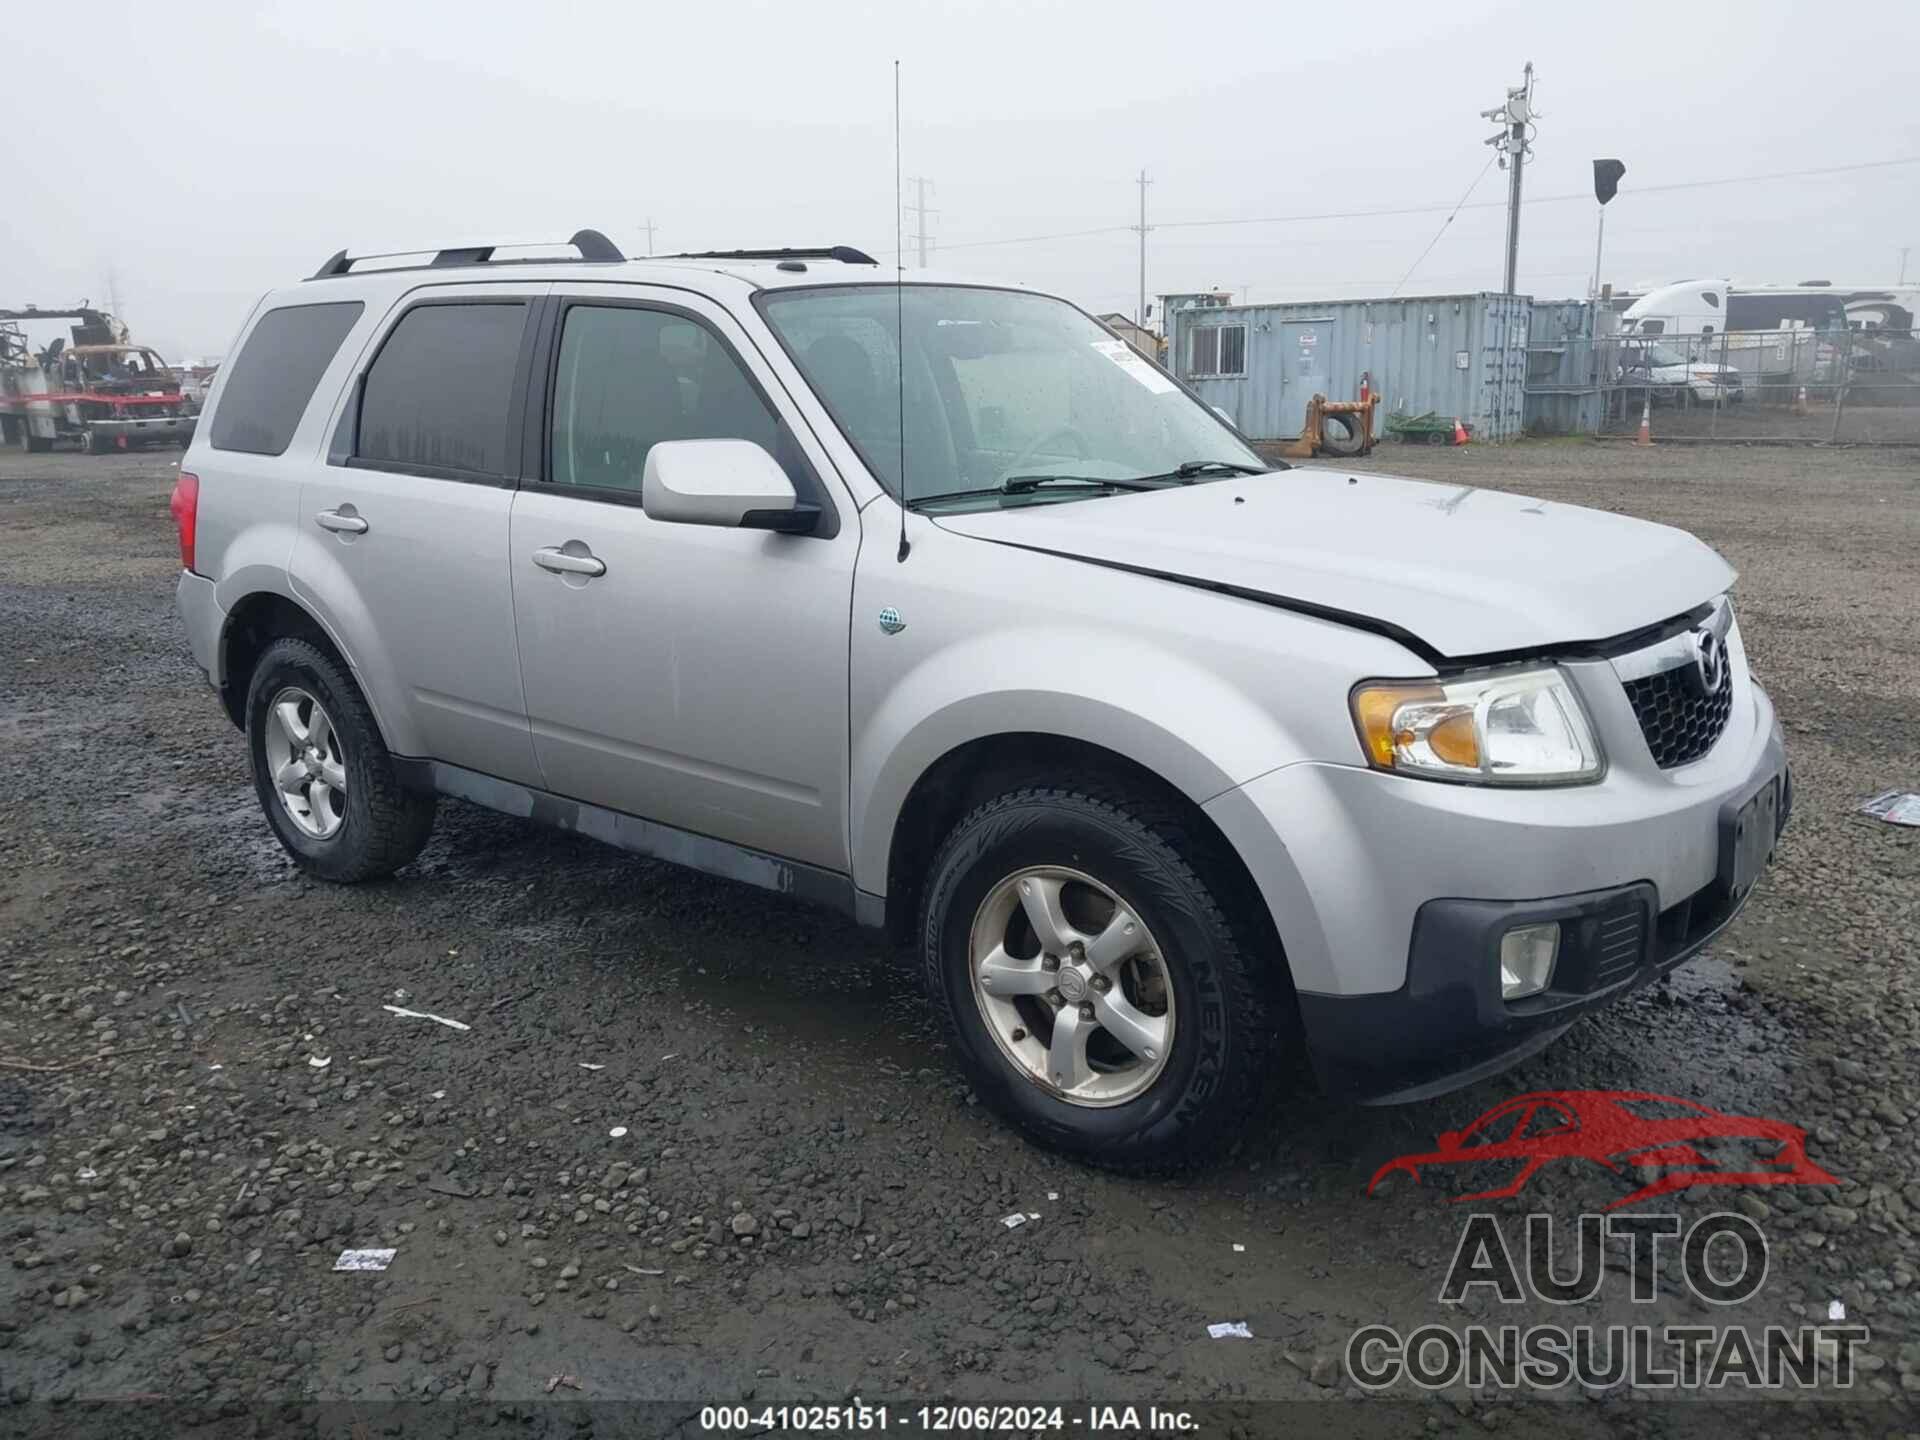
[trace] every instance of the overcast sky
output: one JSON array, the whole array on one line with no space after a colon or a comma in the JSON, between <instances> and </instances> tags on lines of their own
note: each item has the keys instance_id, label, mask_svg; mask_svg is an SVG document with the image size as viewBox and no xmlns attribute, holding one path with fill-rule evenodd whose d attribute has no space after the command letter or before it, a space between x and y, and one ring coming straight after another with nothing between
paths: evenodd
<instances>
[{"instance_id":1,"label":"overcast sky","mask_svg":"<svg viewBox=\"0 0 1920 1440\"><path fill-rule=\"evenodd\" d=\"M558 236L589 224L639 254L652 216L660 250L849 242L892 259L892 59L904 66L904 172L931 178L936 268L1048 286L1097 311L1134 310L1138 240L1129 230L1028 243L984 243L1134 224L1141 167L1150 173L1148 291L1224 288L1262 300L1388 294L1475 179L1472 199L1407 282L1408 294L1500 288L1506 175L1486 166L1489 109L1534 61L1540 117L1527 179L1518 288L1544 298L1585 294L1595 238L1590 159L1618 155L1629 171L1609 214L1605 276L1622 288L1710 273L1753 282L1891 283L1910 244L1909 278L1920 278L1920 164L1786 180L1637 193L1643 187L1920 156L1920 5L1913 0L1720 4L1509 5L1476 0L1301 8L1254 0L973 3L599 3L555 6L417 3L89 3L84 27L61 5L19 5L0 24L9 63L0 306L118 300L136 335L175 359L222 353L258 293L310 273L334 249L375 250L492 236ZM1439 212L1242 225L1176 223L1423 207Z\"/></svg>"}]
</instances>

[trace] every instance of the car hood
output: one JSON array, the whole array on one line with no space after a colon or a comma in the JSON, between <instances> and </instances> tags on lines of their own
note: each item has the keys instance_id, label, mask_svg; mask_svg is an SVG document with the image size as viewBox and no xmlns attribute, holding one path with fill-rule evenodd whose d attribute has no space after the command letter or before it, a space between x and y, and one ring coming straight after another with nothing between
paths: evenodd
<instances>
[{"instance_id":1,"label":"car hood","mask_svg":"<svg viewBox=\"0 0 1920 1440\"><path fill-rule=\"evenodd\" d=\"M1638 519L1466 485L1442 485L1391 476L1299 467L1269 474L1096 499L936 517L941 528L971 537L1248 593L1312 613L1400 633L1436 657L1461 658L1600 641L1658 624L1716 597L1733 583L1734 571L1716 552L1686 532Z\"/></svg>"}]
</instances>

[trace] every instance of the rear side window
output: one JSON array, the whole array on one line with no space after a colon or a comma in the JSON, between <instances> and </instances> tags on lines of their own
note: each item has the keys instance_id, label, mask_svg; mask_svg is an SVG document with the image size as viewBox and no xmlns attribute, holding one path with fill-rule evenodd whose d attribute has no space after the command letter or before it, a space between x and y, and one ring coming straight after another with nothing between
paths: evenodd
<instances>
[{"instance_id":1,"label":"rear side window","mask_svg":"<svg viewBox=\"0 0 1920 1440\"><path fill-rule=\"evenodd\" d=\"M281 307L262 316L229 366L208 441L214 449L277 456L285 452L319 380L365 307L358 301Z\"/></svg>"},{"instance_id":2,"label":"rear side window","mask_svg":"<svg viewBox=\"0 0 1920 1440\"><path fill-rule=\"evenodd\" d=\"M507 442L515 372L528 310L524 302L502 303L427 303L408 311L390 333L365 378L359 416L357 458L387 467L450 471L493 478L517 474L519 465L508 466Z\"/></svg>"}]
</instances>

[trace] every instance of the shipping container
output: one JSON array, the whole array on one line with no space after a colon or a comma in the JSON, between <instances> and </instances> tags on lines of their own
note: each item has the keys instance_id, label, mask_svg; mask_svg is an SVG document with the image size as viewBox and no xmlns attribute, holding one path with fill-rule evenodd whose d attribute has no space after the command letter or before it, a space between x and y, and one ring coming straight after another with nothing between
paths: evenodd
<instances>
[{"instance_id":1,"label":"shipping container","mask_svg":"<svg viewBox=\"0 0 1920 1440\"><path fill-rule=\"evenodd\" d=\"M1358 400L1363 376L1382 400L1376 429L1387 434L1392 421L1431 414L1464 422L1477 440L1506 440L1522 434L1531 300L1524 296L1480 294L1168 309L1169 366L1207 402L1231 416L1244 435L1257 440L1280 440L1298 435L1307 400L1317 392L1332 400Z\"/></svg>"},{"instance_id":2,"label":"shipping container","mask_svg":"<svg viewBox=\"0 0 1920 1440\"><path fill-rule=\"evenodd\" d=\"M1535 301L1532 307L1524 415L1527 435L1597 434L1604 428L1619 369L1620 314L1608 302L1572 301Z\"/></svg>"}]
</instances>

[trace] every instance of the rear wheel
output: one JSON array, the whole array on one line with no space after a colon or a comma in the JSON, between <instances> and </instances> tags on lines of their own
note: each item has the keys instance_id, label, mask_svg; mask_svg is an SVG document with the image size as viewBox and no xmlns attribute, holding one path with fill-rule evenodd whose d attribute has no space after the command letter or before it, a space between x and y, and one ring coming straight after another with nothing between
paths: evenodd
<instances>
[{"instance_id":1,"label":"rear wheel","mask_svg":"<svg viewBox=\"0 0 1920 1440\"><path fill-rule=\"evenodd\" d=\"M247 730L257 792L268 820L280 842L303 868L325 879L346 883L387 876L416 856L430 834L435 808L434 796L404 788L363 695L341 665L309 641L283 638L269 645L256 664L249 687Z\"/></svg>"},{"instance_id":2,"label":"rear wheel","mask_svg":"<svg viewBox=\"0 0 1920 1440\"><path fill-rule=\"evenodd\" d=\"M1128 1166L1180 1163L1217 1148L1240 1126L1264 1087L1284 1010L1257 953L1260 943L1203 877L1218 872L1178 813L1120 791L1036 788L1006 794L976 809L955 828L933 861L921 929L927 983L970 1081L986 1103L1044 1143L1106 1163Z\"/></svg>"}]
</instances>

